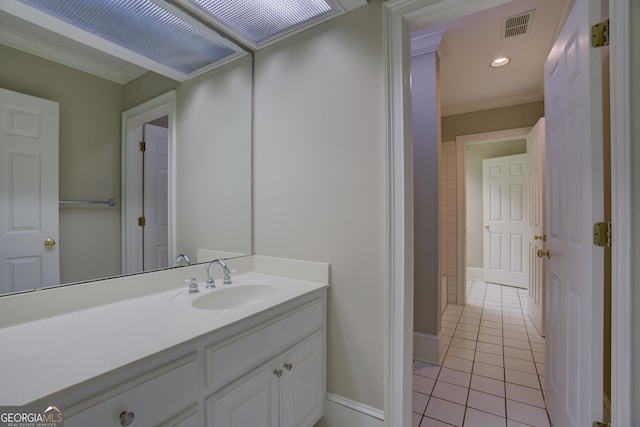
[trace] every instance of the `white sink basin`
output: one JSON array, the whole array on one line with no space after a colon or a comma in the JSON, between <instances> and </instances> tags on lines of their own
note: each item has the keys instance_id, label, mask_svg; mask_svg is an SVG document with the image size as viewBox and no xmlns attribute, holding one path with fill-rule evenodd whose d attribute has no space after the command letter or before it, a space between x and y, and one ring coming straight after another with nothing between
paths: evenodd
<instances>
[{"instance_id":1,"label":"white sink basin","mask_svg":"<svg viewBox=\"0 0 640 427\"><path fill-rule=\"evenodd\" d=\"M224 310L252 305L260 303L275 295L279 292L278 288L272 286L261 284L251 284L239 286L229 285L229 287L220 288L208 294L195 299L192 304L194 308L210 310Z\"/></svg>"}]
</instances>

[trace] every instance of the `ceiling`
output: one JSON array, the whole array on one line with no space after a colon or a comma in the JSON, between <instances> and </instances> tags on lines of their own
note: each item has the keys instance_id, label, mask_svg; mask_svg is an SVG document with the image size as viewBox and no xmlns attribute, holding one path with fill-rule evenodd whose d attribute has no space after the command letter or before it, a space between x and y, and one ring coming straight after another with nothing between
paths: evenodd
<instances>
[{"instance_id":1,"label":"ceiling","mask_svg":"<svg viewBox=\"0 0 640 427\"><path fill-rule=\"evenodd\" d=\"M90 73L120 84L125 84L150 70L182 82L194 75L176 72L163 64L124 48L19 1L12 0L0 3L0 43L19 50ZM249 51L257 50L282 38L287 37L325 20L315 19L270 38L267 42L258 45L235 35L229 36L228 28L203 16L205 14L185 7L190 4L189 0L152 0L153 2L180 13L192 22L225 33L232 44L234 39ZM367 0L333 0L338 12L324 19L329 19L366 4ZM182 5L182 9L177 6Z\"/></svg>"},{"instance_id":2,"label":"ceiling","mask_svg":"<svg viewBox=\"0 0 640 427\"><path fill-rule=\"evenodd\" d=\"M543 100L542 70L545 59L573 0L515 0L499 6L414 32L411 39L427 36L437 31L445 31L439 49L440 59L441 111L444 116ZM18 16L4 4L0 9L0 43L101 77L122 84L127 83L151 69L147 63L143 68L130 60L123 60L121 56L108 53L30 22L28 18ZM534 10L530 18L528 30L525 34L504 38L503 22L504 18ZM512 62L503 68L491 69L488 63L497 56L509 56ZM366 0L339 0L340 5L347 11L365 4Z\"/></svg>"},{"instance_id":3,"label":"ceiling","mask_svg":"<svg viewBox=\"0 0 640 427\"><path fill-rule=\"evenodd\" d=\"M439 48L440 66L441 112L444 116L543 100L543 70L544 62L561 27L565 20L573 0L515 0L505 4L412 33L413 47L420 38L427 37L435 32L445 30ZM534 10L530 17L528 29L524 34L508 37L504 36L503 22L506 18ZM488 65L495 57L508 56L512 61L503 68L492 68Z\"/></svg>"}]
</instances>

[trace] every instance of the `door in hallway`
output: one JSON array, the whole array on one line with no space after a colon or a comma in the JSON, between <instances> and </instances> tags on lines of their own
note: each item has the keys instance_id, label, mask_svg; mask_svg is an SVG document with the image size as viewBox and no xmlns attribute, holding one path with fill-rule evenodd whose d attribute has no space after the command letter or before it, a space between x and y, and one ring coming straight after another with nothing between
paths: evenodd
<instances>
[{"instance_id":1,"label":"door in hallway","mask_svg":"<svg viewBox=\"0 0 640 427\"><path fill-rule=\"evenodd\" d=\"M528 205L529 209L528 222L528 259L529 263L527 312L539 333L545 337L545 331L546 283L544 258L538 256L540 250L544 251L546 245L545 222L545 187L546 183L545 158L545 119L541 118L527 136L528 189L529 198Z\"/></svg>"},{"instance_id":2,"label":"door in hallway","mask_svg":"<svg viewBox=\"0 0 640 427\"><path fill-rule=\"evenodd\" d=\"M527 240L528 227L527 220L527 158L525 153L516 155L493 158L483 160L483 221L485 229L483 239L483 259L484 281L526 288L528 283Z\"/></svg>"},{"instance_id":3,"label":"door in hallway","mask_svg":"<svg viewBox=\"0 0 640 427\"><path fill-rule=\"evenodd\" d=\"M593 245L593 223L603 219L602 104L602 80L600 50L590 47L590 27L600 16L600 0L577 0L547 59L544 70L546 133L547 201L546 228L548 253L544 254L547 264L547 312L546 403L553 425L572 427L591 425L593 421L602 421L603 403L603 248Z\"/></svg>"}]
</instances>

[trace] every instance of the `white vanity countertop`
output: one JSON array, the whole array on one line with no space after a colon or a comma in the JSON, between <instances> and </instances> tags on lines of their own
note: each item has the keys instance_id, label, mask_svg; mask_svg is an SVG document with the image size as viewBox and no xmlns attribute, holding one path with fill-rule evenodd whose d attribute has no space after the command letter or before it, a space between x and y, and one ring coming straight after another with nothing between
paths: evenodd
<instances>
[{"instance_id":1,"label":"white vanity countertop","mask_svg":"<svg viewBox=\"0 0 640 427\"><path fill-rule=\"evenodd\" d=\"M23 405L51 394L203 335L209 333L303 295L329 286L325 283L254 272L249 272L232 276L233 284L226 286L217 281L216 289L207 291L201 283L199 294L188 294L186 286L99 306L6 327L0 329L0 405ZM251 305L225 310L210 310L194 308L191 303L194 299L226 288L244 286L250 284L265 284L278 288L277 293L264 301Z\"/></svg>"}]
</instances>

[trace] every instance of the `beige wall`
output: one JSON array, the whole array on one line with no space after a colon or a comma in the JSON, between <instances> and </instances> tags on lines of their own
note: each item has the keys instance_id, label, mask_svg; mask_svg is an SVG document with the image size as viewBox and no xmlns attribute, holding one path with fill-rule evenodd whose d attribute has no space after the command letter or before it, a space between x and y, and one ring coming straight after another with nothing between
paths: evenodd
<instances>
[{"instance_id":1,"label":"beige wall","mask_svg":"<svg viewBox=\"0 0 640 427\"><path fill-rule=\"evenodd\" d=\"M59 192L61 200L104 200L114 198L120 201L120 127L123 96L122 86L88 74L0 45L0 56L3 64L0 68L0 86L15 91L58 102L60 106L60 145ZM82 208L69 207L60 209L60 237L59 241L61 272L62 283L120 274L121 269L120 244L120 210L109 208Z\"/></svg>"},{"instance_id":2,"label":"beige wall","mask_svg":"<svg viewBox=\"0 0 640 427\"><path fill-rule=\"evenodd\" d=\"M630 72L631 80L631 109L630 114L632 125L631 164L632 184L631 189L632 207L631 218L640 218L640 164L640 120L636 120L640 115L640 79L636 78L640 75L640 26L632 24L640 21L640 2L630 1L631 14L629 27L631 32L630 57L631 68ZM640 227L636 221L632 226L631 258L633 265L632 280L633 286L631 291L632 341L632 355L631 359L632 371L629 376L634 379L631 392L632 412L632 425L640 425L640 405L636 404L640 401L640 340L640 285L640 263L636 262L640 259Z\"/></svg>"},{"instance_id":3,"label":"beige wall","mask_svg":"<svg viewBox=\"0 0 640 427\"><path fill-rule=\"evenodd\" d=\"M252 56L245 56L183 83L177 89L177 180L176 185L177 253L184 253L195 261L197 248L250 254L252 250L251 229L251 138Z\"/></svg>"},{"instance_id":4,"label":"beige wall","mask_svg":"<svg viewBox=\"0 0 640 427\"><path fill-rule=\"evenodd\" d=\"M466 247L467 267L478 268L483 268L483 239L484 235L483 222L483 160L492 158L526 153L526 139L511 140L482 144L466 145L465 150L466 207L466 232L467 243Z\"/></svg>"},{"instance_id":5,"label":"beige wall","mask_svg":"<svg viewBox=\"0 0 640 427\"><path fill-rule=\"evenodd\" d=\"M381 4L377 0L348 14L257 52L255 59L254 126L254 247L257 254L331 262L331 283L328 308L328 391L379 409L383 408L384 385L385 208L384 72Z\"/></svg>"},{"instance_id":6,"label":"beige wall","mask_svg":"<svg viewBox=\"0 0 640 427\"><path fill-rule=\"evenodd\" d=\"M534 126L538 119L544 116L544 101L530 103L478 111L464 114L445 116L441 118L441 125L442 141L453 141L458 136L509 129Z\"/></svg>"},{"instance_id":7,"label":"beige wall","mask_svg":"<svg viewBox=\"0 0 640 427\"><path fill-rule=\"evenodd\" d=\"M124 96L122 110L125 111L163 94L173 89L177 89L180 83L176 81L153 72L148 72L124 85Z\"/></svg>"}]
</instances>

